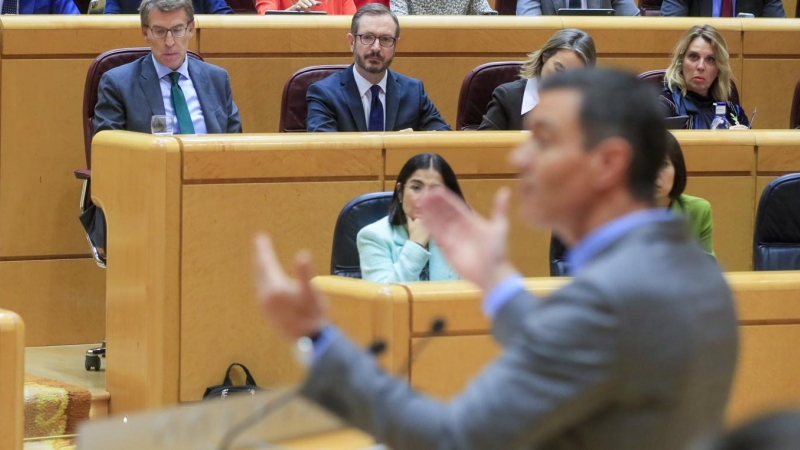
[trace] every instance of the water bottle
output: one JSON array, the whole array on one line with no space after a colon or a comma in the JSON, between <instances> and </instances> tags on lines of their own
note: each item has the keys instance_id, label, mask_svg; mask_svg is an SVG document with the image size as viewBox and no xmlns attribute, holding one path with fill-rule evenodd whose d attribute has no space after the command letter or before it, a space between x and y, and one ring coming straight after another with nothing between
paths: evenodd
<instances>
[{"instance_id":1,"label":"water bottle","mask_svg":"<svg viewBox=\"0 0 800 450\"><path fill-rule=\"evenodd\" d=\"M726 109L726 102L715 102L715 116L711 124L710 129L713 130L724 129L726 130L730 128L730 125L725 117Z\"/></svg>"}]
</instances>

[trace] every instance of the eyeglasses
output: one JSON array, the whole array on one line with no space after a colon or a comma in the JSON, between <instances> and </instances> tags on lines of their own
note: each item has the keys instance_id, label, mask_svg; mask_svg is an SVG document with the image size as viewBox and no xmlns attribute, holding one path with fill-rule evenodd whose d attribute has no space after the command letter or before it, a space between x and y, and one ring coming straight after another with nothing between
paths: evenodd
<instances>
[{"instance_id":1,"label":"eyeglasses","mask_svg":"<svg viewBox=\"0 0 800 450\"><path fill-rule=\"evenodd\" d=\"M388 36L382 36L378 37L374 35L368 34L356 34L362 44L366 46L372 46L377 39L381 47L390 48L394 46L396 41L400 38Z\"/></svg>"},{"instance_id":2,"label":"eyeglasses","mask_svg":"<svg viewBox=\"0 0 800 450\"><path fill-rule=\"evenodd\" d=\"M171 33L174 38L181 38L185 36L188 30L188 25L179 25L169 29L161 27L148 27L152 34L155 38L162 39L166 38L167 33Z\"/></svg>"}]
</instances>

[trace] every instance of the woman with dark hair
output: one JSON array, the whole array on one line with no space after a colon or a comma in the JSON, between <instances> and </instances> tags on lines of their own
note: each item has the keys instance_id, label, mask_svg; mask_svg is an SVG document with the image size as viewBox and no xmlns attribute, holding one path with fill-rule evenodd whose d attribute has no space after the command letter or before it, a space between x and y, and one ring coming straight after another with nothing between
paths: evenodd
<instances>
[{"instance_id":1,"label":"woman with dark hair","mask_svg":"<svg viewBox=\"0 0 800 450\"><path fill-rule=\"evenodd\" d=\"M440 155L426 153L417 155L408 160L399 173L387 216L363 228L357 236L357 243L363 280L386 283L395 282L455 280L459 277L449 266L435 243L431 242L428 231L422 226L417 209L418 202L432 189L448 188L463 199L463 195L454 172L447 162Z\"/></svg>"},{"instance_id":2,"label":"woman with dark hair","mask_svg":"<svg viewBox=\"0 0 800 450\"><path fill-rule=\"evenodd\" d=\"M686 217L691 232L699 241L705 251L710 255L715 256L713 249L713 222L710 202L704 199L683 194L687 183L687 170L680 145L675 137L671 133L667 133L667 156L656 180L656 202L659 207L667 208L676 213Z\"/></svg>"}]
</instances>

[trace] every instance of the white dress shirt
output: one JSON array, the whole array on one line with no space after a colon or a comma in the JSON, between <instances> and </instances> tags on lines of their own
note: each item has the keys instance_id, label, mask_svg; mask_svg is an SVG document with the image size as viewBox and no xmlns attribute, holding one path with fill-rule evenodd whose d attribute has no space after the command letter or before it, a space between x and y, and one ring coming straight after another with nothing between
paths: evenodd
<instances>
[{"instance_id":1,"label":"white dress shirt","mask_svg":"<svg viewBox=\"0 0 800 450\"><path fill-rule=\"evenodd\" d=\"M183 63L177 70L180 74L178 84L182 90L185 97L194 128L195 134L207 134L207 130L202 109L194 86L190 76L189 77L188 62L188 54ZM159 77L163 103L166 115L176 116L171 99L171 90L172 84L168 75L173 71L169 68L161 64L152 57L156 72ZM176 119L174 133L178 134L180 132L179 125Z\"/></svg>"},{"instance_id":2,"label":"white dress shirt","mask_svg":"<svg viewBox=\"0 0 800 450\"><path fill-rule=\"evenodd\" d=\"M523 96L521 111L521 116L532 110L539 102L538 82L538 78L534 77L527 80L525 90Z\"/></svg>"},{"instance_id":3,"label":"white dress shirt","mask_svg":"<svg viewBox=\"0 0 800 450\"><path fill-rule=\"evenodd\" d=\"M370 89L372 87L372 83L359 74L354 64L353 69L352 68L364 110L365 116L365 122L369 128L369 121L371 109L372 95ZM383 106L384 122L384 130L386 130L386 90L388 71L387 69L382 79L378 84L380 87L380 91L379 98Z\"/></svg>"}]
</instances>

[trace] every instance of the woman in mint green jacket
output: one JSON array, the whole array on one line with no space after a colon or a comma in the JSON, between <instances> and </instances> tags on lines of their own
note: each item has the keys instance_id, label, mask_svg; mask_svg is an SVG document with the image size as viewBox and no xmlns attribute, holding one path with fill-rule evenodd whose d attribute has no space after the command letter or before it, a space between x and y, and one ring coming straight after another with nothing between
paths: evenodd
<instances>
[{"instance_id":1,"label":"woman in mint green jacket","mask_svg":"<svg viewBox=\"0 0 800 450\"><path fill-rule=\"evenodd\" d=\"M686 217L692 235L696 237L705 251L712 256L715 256L713 248L713 222L710 202L702 198L690 196L683 193L687 183L687 170L680 145L675 137L671 133L667 133L668 144L667 149L667 157L659 173L656 183L656 199L658 206L665 207L676 213Z\"/></svg>"},{"instance_id":2,"label":"woman in mint green jacket","mask_svg":"<svg viewBox=\"0 0 800 450\"><path fill-rule=\"evenodd\" d=\"M458 276L448 264L435 243L430 240L429 234L422 225L417 210L417 203L432 189L447 188L464 198L454 172L447 162L439 155L426 153L413 156L401 169L394 189L394 193L387 216L365 227L358 233L357 240L362 276L364 280L384 283L397 282L456 280Z\"/></svg>"}]
</instances>

